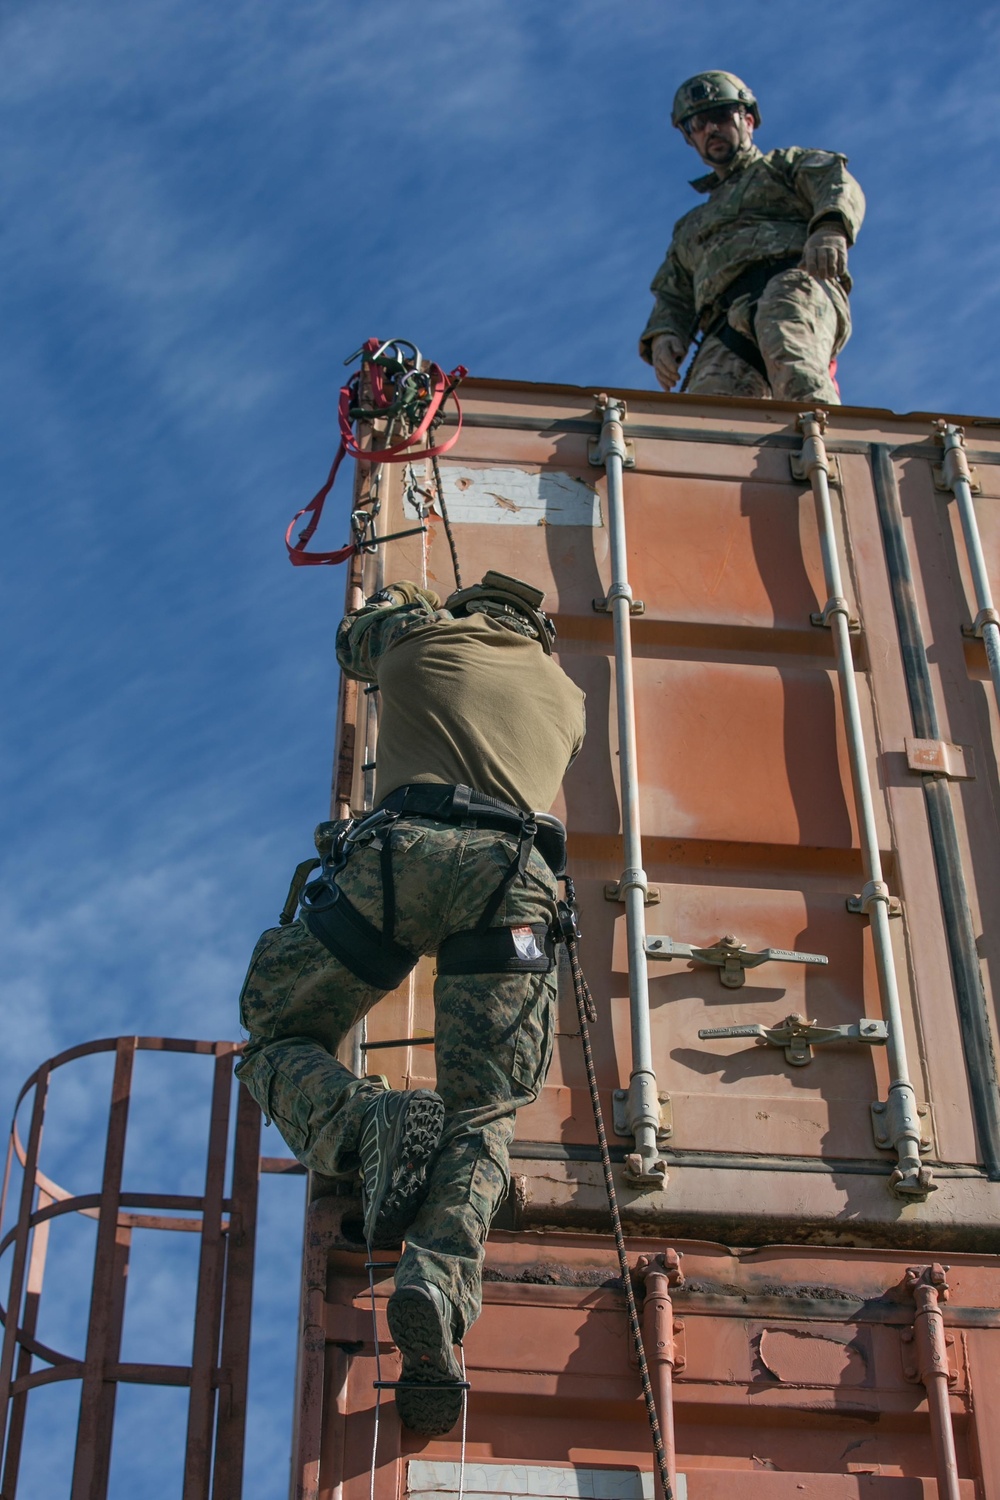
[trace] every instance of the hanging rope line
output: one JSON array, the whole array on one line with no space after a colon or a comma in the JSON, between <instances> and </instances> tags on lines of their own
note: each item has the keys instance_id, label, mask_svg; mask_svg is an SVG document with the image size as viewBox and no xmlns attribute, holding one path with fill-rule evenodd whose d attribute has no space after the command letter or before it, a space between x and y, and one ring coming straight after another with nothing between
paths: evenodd
<instances>
[{"instance_id":1,"label":"hanging rope line","mask_svg":"<svg viewBox=\"0 0 1000 1500\"><path fill-rule=\"evenodd\" d=\"M314 534L344 458L349 455L362 464L408 463L418 459L432 459L437 477L437 458L456 444L462 429L462 411L455 390L468 371L461 365L446 373L438 364L425 360L416 346L402 339L382 341L372 338L344 363L360 357L361 365L340 390L338 405L339 446L325 483L308 504L295 514L285 533L285 544L293 566L337 565L359 551L426 530L423 526L386 536L375 536L371 526L358 520L370 513L355 511L352 520L353 540L335 551L309 552L307 548ZM361 449L354 432L355 422L387 421L386 446L376 449ZM457 420L456 431L439 444L433 438L449 400L453 401ZM457 577L458 571L455 545L446 519L445 524ZM293 531L303 516L309 517L293 542ZM443 495L439 484L438 499L445 520Z\"/></svg>"},{"instance_id":2,"label":"hanging rope line","mask_svg":"<svg viewBox=\"0 0 1000 1500\"><path fill-rule=\"evenodd\" d=\"M597 1020L597 1010L579 959L579 930L576 920L576 901L574 883L567 875L564 879L566 890L562 926L567 947L577 1008L587 1076L619 1264L621 1280L626 1300L628 1319L636 1354L655 1458L662 1487L663 1500L674 1500L643 1341L622 1226L598 1086L590 1036L589 1025Z\"/></svg>"},{"instance_id":3,"label":"hanging rope line","mask_svg":"<svg viewBox=\"0 0 1000 1500\"><path fill-rule=\"evenodd\" d=\"M451 526L446 504L438 457L434 454L431 458L438 504L450 550L455 581L456 591L463 587L455 540Z\"/></svg>"}]
</instances>

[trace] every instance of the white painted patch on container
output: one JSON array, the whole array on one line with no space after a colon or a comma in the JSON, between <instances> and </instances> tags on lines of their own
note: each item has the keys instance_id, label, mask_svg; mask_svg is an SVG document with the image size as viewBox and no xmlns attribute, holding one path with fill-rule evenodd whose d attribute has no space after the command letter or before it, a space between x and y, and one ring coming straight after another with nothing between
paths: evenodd
<instances>
[{"instance_id":1,"label":"white painted patch on container","mask_svg":"<svg viewBox=\"0 0 1000 1500\"><path fill-rule=\"evenodd\" d=\"M602 526L600 499L592 485L568 473L550 470L531 472L511 467L465 467L441 464L445 502L451 519L457 523L529 526L561 525L596 528Z\"/></svg>"},{"instance_id":2,"label":"white painted patch on container","mask_svg":"<svg viewBox=\"0 0 1000 1500\"><path fill-rule=\"evenodd\" d=\"M463 1494L466 1500L654 1500L653 1473L631 1469L566 1468L524 1464L487 1464L470 1462L465 1465ZM460 1467L457 1463L411 1459L408 1464L407 1491L412 1500L453 1500L457 1496ZM687 1490L685 1475L678 1474L674 1500L686 1500Z\"/></svg>"}]
</instances>

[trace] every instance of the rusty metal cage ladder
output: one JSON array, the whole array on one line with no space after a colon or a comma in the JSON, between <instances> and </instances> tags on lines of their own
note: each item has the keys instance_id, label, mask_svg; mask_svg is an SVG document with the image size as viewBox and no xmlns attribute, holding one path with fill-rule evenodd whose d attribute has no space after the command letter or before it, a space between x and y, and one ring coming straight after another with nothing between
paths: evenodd
<instances>
[{"instance_id":1,"label":"rusty metal cage ladder","mask_svg":"<svg viewBox=\"0 0 1000 1500\"><path fill-rule=\"evenodd\" d=\"M628 578L623 469L633 464L624 436L625 404L617 398L603 396L597 401L603 420L599 442L590 450L591 463L606 469L611 577L606 603L613 620L617 720L624 859L618 894L625 904L632 1060L627 1103L627 1124L636 1148L626 1159L625 1178L631 1185L648 1189L664 1188L667 1170L659 1148L660 1104L652 1052L645 919L648 883L642 860L642 850L631 632L633 597Z\"/></svg>"},{"instance_id":2,"label":"rusty metal cage ladder","mask_svg":"<svg viewBox=\"0 0 1000 1500\"><path fill-rule=\"evenodd\" d=\"M915 1091L909 1076L902 1010L889 925L890 893L883 874L871 780L869 773L850 632L851 611L844 590L829 482L829 461L823 436L827 414L817 411L801 415L797 421L804 438L800 454L791 458L792 477L810 482L819 515L820 542L828 597L821 619L832 630L865 879L859 905L869 916L881 1003L886 1024L890 1081L885 1112L886 1135L897 1155L897 1165L889 1181L895 1195L912 1200L925 1198L934 1186L929 1168L921 1162L922 1131Z\"/></svg>"},{"instance_id":3,"label":"rusty metal cage ladder","mask_svg":"<svg viewBox=\"0 0 1000 1500\"><path fill-rule=\"evenodd\" d=\"M259 1158L261 1111L244 1087L239 1087L234 1130L230 1131L234 1060L242 1043L127 1036L81 1044L41 1064L19 1092L7 1155L0 1214L10 1194L17 1162L23 1170L14 1223L0 1239L0 1255L11 1252L9 1292L0 1312L4 1327L0 1371L0 1443L3 1447L2 1497L15 1500L23 1451L28 1398L33 1390L56 1381L79 1380L82 1390L69 1500L104 1500L108 1490L118 1384L125 1383L189 1388L182 1500L240 1500L242 1491L259 1172L297 1169L293 1160ZM204 1188L196 1195L123 1191L123 1170L135 1057L138 1051L205 1055L213 1061ZM121 1362L131 1240L136 1229L195 1233L200 1241L190 1365ZM38 1165L52 1073L77 1059L99 1053L114 1054L100 1191L73 1194L50 1179ZM55 1219L77 1213L98 1221L85 1349L81 1358L50 1347L37 1338L50 1230ZM32 1094L27 1139L23 1141L16 1126L19 1108ZM231 1187L226 1194L227 1165L231 1162Z\"/></svg>"}]
</instances>

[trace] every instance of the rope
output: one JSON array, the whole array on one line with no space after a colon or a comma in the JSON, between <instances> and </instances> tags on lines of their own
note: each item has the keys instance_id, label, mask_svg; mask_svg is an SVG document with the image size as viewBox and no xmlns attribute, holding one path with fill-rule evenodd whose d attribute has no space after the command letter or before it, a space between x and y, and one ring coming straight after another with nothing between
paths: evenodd
<instances>
[{"instance_id":1,"label":"rope","mask_svg":"<svg viewBox=\"0 0 1000 1500\"><path fill-rule=\"evenodd\" d=\"M589 1023L597 1021L596 1007L579 959L578 938L567 936L567 946L577 1008L588 1082L619 1263L622 1284L626 1300L629 1323L635 1349L655 1457L663 1492L663 1500L674 1500L650 1377L644 1349L638 1312L624 1238L591 1045ZM567 899L575 906L572 880L566 879Z\"/></svg>"},{"instance_id":2,"label":"rope","mask_svg":"<svg viewBox=\"0 0 1000 1500\"><path fill-rule=\"evenodd\" d=\"M459 1348L461 1360L462 1379L465 1384L462 1395L462 1417L460 1463L457 1500L464 1500L464 1493L466 1462L467 1432L468 1401L469 1393L464 1349L464 1345L460 1343Z\"/></svg>"},{"instance_id":3,"label":"rope","mask_svg":"<svg viewBox=\"0 0 1000 1500\"><path fill-rule=\"evenodd\" d=\"M374 1415L373 1444L370 1471L370 1491L369 1500L375 1500L375 1491L376 1469L383 1381L382 1380L378 1323L373 1271L377 1267L372 1258L373 1254L371 1243L366 1241L367 1254L366 1267L368 1272L376 1373L376 1397Z\"/></svg>"},{"instance_id":4,"label":"rope","mask_svg":"<svg viewBox=\"0 0 1000 1500\"><path fill-rule=\"evenodd\" d=\"M448 514L438 459L436 454L431 457L438 502L444 527L450 550L455 580L456 590L462 590L462 581L458 558L457 549Z\"/></svg>"}]
</instances>

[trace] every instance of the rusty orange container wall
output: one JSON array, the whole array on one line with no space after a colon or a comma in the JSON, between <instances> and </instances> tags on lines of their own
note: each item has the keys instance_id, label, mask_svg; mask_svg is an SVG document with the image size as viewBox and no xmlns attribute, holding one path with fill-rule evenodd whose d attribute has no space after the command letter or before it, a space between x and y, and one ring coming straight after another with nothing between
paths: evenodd
<instances>
[{"instance_id":1,"label":"rusty orange container wall","mask_svg":"<svg viewBox=\"0 0 1000 1500\"><path fill-rule=\"evenodd\" d=\"M904 1199L893 1191L891 1074L843 696L837 672L817 496L802 469L799 412L785 405L626 392L624 498L634 671L652 1041L668 1181L658 1190L630 1187L623 1166L632 1145L621 1103L632 1069L627 952L619 889L623 858L605 471L593 462L602 420L594 395L582 389L469 380L464 388L465 428L440 470L466 584L493 567L537 582L557 623L559 662L587 692L588 738L554 811L566 820L583 927L582 957L600 1014L592 1035L619 1190L661 1407L672 1407L678 1487L693 1500L750 1497L1000 1498L1000 1116L995 1065L1000 884L998 720L963 533L932 418L844 408L831 412L823 437L881 871L888 890L891 950L928 1192ZM653 1500L653 1462L617 1273L569 974L561 977L556 1055L541 1099L518 1117L510 1196L488 1244L484 1315L465 1342L471 1390L464 1475L458 1432L428 1443L399 1428L390 1398L381 1407L373 1484L377 1497L471 1494ZM375 1330L350 1202L315 1183L308 1223L294 1495L359 1500L370 1493L377 1353L384 1380L400 1370L384 1319L392 1267L375 1270ZM352 1055L399 1087L434 1086L432 960L372 1013ZM342 684L333 787L334 814L371 807L378 695ZM425 531L355 559L349 602L397 578L455 587L438 504ZM1000 424L964 421L987 567L1000 588ZM381 471L379 531L413 527L434 486L420 465L414 490L398 466ZM357 503L368 503L368 469L359 470Z\"/></svg>"}]
</instances>

